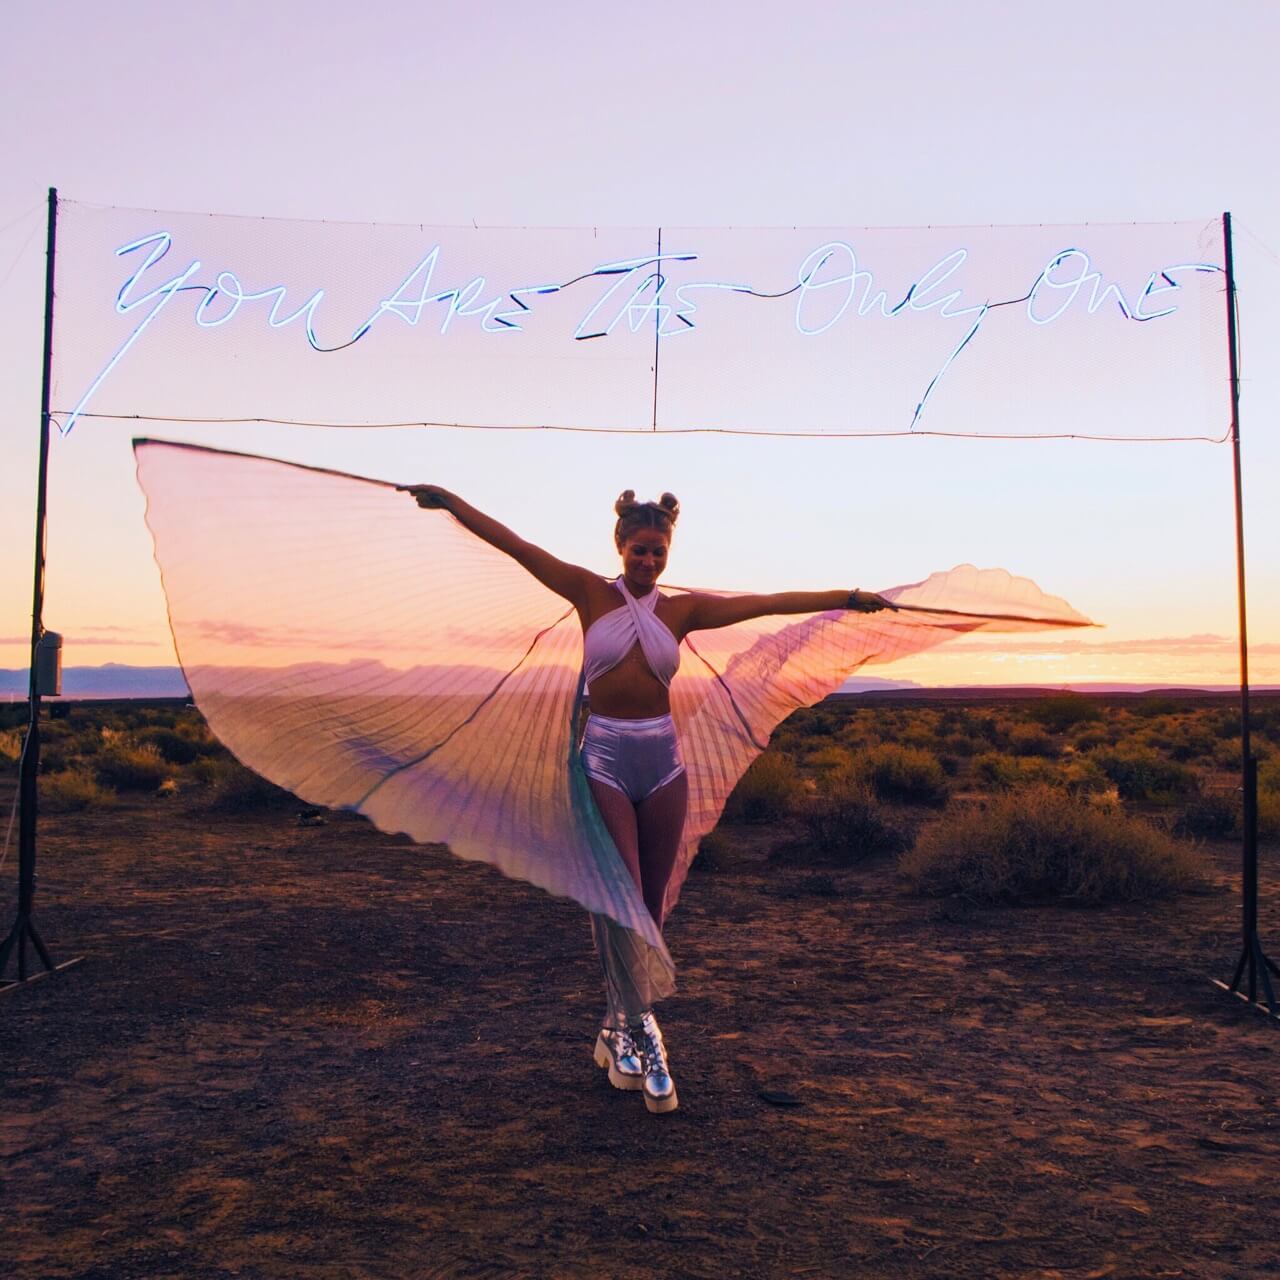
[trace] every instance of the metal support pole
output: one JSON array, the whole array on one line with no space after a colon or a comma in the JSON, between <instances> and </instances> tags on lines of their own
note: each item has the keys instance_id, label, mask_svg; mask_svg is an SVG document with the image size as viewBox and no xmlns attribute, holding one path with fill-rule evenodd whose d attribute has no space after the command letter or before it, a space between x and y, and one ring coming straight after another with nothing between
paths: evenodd
<instances>
[{"instance_id":1,"label":"metal support pole","mask_svg":"<svg viewBox=\"0 0 1280 1280\"><path fill-rule=\"evenodd\" d=\"M49 189L48 202L42 390L37 492L31 647L29 681L30 718L19 769L19 877L17 918L0 948L0 991L28 982L26 946L30 940L45 969L36 978L71 966L80 958L55 966L33 922L35 880L39 750L40 694L37 673L37 649L44 631L42 617L44 588L47 475L50 432L50 408L56 236L58 202L56 189ZM3 981L11 952L17 947L17 981Z\"/></svg>"},{"instance_id":2,"label":"metal support pole","mask_svg":"<svg viewBox=\"0 0 1280 1280\"><path fill-rule=\"evenodd\" d=\"M1239 429L1238 325L1236 304L1231 213L1223 213L1224 258L1226 282L1227 325L1236 536L1238 620L1241 678L1241 761L1243 808L1242 907L1242 950L1230 985L1214 980L1217 986L1269 1012L1270 1016L1280 1021L1280 1010L1269 974L1280 974L1280 970L1264 953L1258 936L1257 921L1258 860L1257 855L1257 762L1251 750L1242 486ZM1259 980L1265 994L1265 1006L1258 998ZM1247 970L1247 992L1238 989Z\"/></svg>"}]
</instances>

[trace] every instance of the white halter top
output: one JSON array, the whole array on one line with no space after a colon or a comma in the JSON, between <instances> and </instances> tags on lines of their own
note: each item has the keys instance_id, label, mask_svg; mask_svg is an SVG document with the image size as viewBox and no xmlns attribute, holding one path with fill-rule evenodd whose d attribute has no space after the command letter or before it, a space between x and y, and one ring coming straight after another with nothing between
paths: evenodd
<instances>
[{"instance_id":1,"label":"white halter top","mask_svg":"<svg viewBox=\"0 0 1280 1280\"><path fill-rule=\"evenodd\" d=\"M619 576L613 583L624 599L625 605L606 614L591 624L584 636L583 669L588 690L595 679L617 666L638 642L652 673L668 687L680 663L679 645L671 631L656 615L656 604L661 595L655 587L639 599L633 596Z\"/></svg>"}]
</instances>

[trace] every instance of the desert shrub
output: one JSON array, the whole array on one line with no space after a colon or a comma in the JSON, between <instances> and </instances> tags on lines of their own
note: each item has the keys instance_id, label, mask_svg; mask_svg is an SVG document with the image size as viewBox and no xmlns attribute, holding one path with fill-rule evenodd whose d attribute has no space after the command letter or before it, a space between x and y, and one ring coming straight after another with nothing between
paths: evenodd
<instances>
[{"instance_id":1,"label":"desert shrub","mask_svg":"<svg viewBox=\"0 0 1280 1280\"><path fill-rule=\"evenodd\" d=\"M1211 732L1220 739L1239 738L1241 730L1241 717L1237 711L1224 709L1218 713L1215 719L1209 727Z\"/></svg>"},{"instance_id":2,"label":"desert shrub","mask_svg":"<svg viewBox=\"0 0 1280 1280\"><path fill-rule=\"evenodd\" d=\"M1058 899L1084 904L1163 897L1203 887L1209 879L1207 863L1195 847L1180 843L1141 819L1103 811L1048 785L998 795L983 806L952 813L923 831L914 848L902 856L898 867L915 892L927 895L961 894L986 903L1022 903Z\"/></svg>"},{"instance_id":3,"label":"desert shrub","mask_svg":"<svg viewBox=\"0 0 1280 1280\"><path fill-rule=\"evenodd\" d=\"M76 812L91 808L98 809L114 807L118 800L113 789L101 786L91 773L83 770L70 770L41 776L38 783L38 803L41 810L54 813Z\"/></svg>"},{"instance_id":4,"label":"desert shrub","mask_svg":"<svg viewBox=\"0 0 1280 1280\"><path fill-rule=\"evenodd\" d=\"M850 769L832 776L802 812L802 822L812 849L819 854L845 861L854 861L878 852L897 851L904 846L905 840L900 831L885 818L870 785Z\"/></svg>"},{"instance_id":5,"label":"desert shrub","mask_svg":"<svg viewBox=\"0 0 1280 1280\"><path fill-rule=\"evenodd\" d=\"M17 728L0 730L0 766L16 765L21 755L23 738L23 732Z\"/></svg>"},{"instance_id":6,"label":"desert shrub","mask_svg":"<svg viewBox=\"0 0 1280 1280\"><path fill-rule=\"evenodd\" d=\"M1258 834L1265 837L1280 837L1280 760L1273 758L1261 764L1258 773L1257 816Z\"/></svg>"},{"instance_id":7,"label":"desert shrub","mask_svg":"<svg viewBox=\"0 0 1280 1280\"><path fill-rule=\"evenodd\" d=\"M1178 798L1193 793L1197 788L1196 774L1185 765L1166 759L1148 748L1127 746L1093 751L1090 757L1115 784L1122 799L1163 803L1171 803Z\"/></svg>"},{"instance_id":8,"label":"desert shrub","mask_svg":"<svg viewBox=\"0 0 1280 1280\"><path fill-rule=\"evenodd\" d=\"M42 773L52 774L64 772L77 766L80 762L80 757L68 750L64 743L54 743L46 746L42 740L40 751L40 769Z\"/></svg>"},{"instance_id":9,"label":"desert shrub","mask_svg":"<svg viewBox=\"0 0 1280 1280\"><path fill-rule=\"evenodd\" d=\"M700 839L696 858L690 870L714 873L725 869L732 847L729 837L716 828Z\"/></svg>"},{"instance_id":10,"label":"desert shrub","mask_svg":"<svg viewBox=\"0 0 1280 1280\"><path fill-rule=\"evenodd\" d=\"M1204 729L1193 726L1184 726L1180 733L1175 734L1168 752L1174 760L1183 763L1198 759L1212 760L1217 740Z\"/></svg>"},{"instance_id":11,"label":"desert shrub","mask_svg":"<svg viewBox=\"0 0 1280 1280\"><path fill-rule=\"evenodd\" d=\"M793 762L789 757L774 751L766 751L755 760L739 781L726 805L725 816L729 821L752 822L776 821L789 815L803 794L803 784Z\"/></svg>"},{"instance_id":12,"label":"desert shrub","mask_svg":"<svg viewBox=\"0 0 1280 1280\"><path fill-rule=\"evenodd\" d=\"M1201 837L1221 838L1229 836L1239 830L1242 814L1242 803L1239 794L1220 791L1212 791L1196 796L1183 808L1174 825L1175 832L1182 835Z\"/></svg>"},{"instance_id":13,"label":"desert shrub","mask_svg":"<svg viewBox=\"0 0 1280 1280\"><path fill-rule=\"evenodd\" d=\"M1014 725L1008 735L1007 750L1016 756L1032 756L1053 757L1058 753L1056 744L1047 732L1039 726L1031 724Z\"/></svg>"},{"instance_id":14,"label":"desert shrub","mask_svg":"<svg viewBox=\"0 0 1280 1280\"><path fill-rule=\"evenodd\" d=\"M871 786L879 798L909 803L942 806L948 798L948 785L940 763L932 753L921 749L890 744L882 744L861 754L856 765L856 774Z\"/></svg>"},{"instance_id":15,"label":"desert shrub","mask_svg":"<svg viewBox=\"0 0 1280 1280\"><path fill-rule=\"evenodd\" d=\"M140 731L136 736L140 742L153 746L162 758L168 763L178 765L186 765L195 761L202 752L198 745L192 739L177 732L172 727L154 726Z\"/></svg>"},{"instance_id":16,"label":"desert shrub","mask_svg":"<svg viewBox=\"0 0 1280 1280\"><path fill-rule=\"evenodd\" d=\"M986 752L974 758L972 765L972 778L977 785L993 789L1005 789L1047 781L1054 775L1051 766L1040 757L1017 757L1001 752Z\"/></svg>"},{"instance_id":17,"label":"desert shrub","mask_svg":"<svg viewBox=\"0 0 1280 1280\"><path fill-rule=\"evenodd\" d=\"M987 744L994 749L1003 749L1007 739L1007 727L993 715L972 716L968 723L969 735L978 742Z\"/></svg>"},{"instance_id":18,"label":"desert shrub","mask_svg":"<svg viewBox=\"0 0 1280 1280\"><path fill-rule=\"evenodd\" d=\"M1077 725L1100 721L1103 717L1102 708L1089 698L1074 694L1062 694L1045 697L1031 704L1027 711L1029 718L1052 732L1062 733Z\"/></svg>"},{"instance_id":19,"label":"desert shrub","mask_svg":"<svg viewBox=\"0 0 1280 1280\"><path fill-rule=\"evenodd\" d=\"M1061 785L1072 795L1090 795L1103 793L1111 787L1111 781L1096 762L1090 757L1080 757L1068 761L1060 768L1058 778Z\"/></svg>"},{"instance_id":20,"label":"desert shrub","mask_svg":"<svg viewBox=\"0 0 1280 1280\"><path fill-rule=\"evenodd\" d=\"M956 707L945 707L940 712L938 716L937 728L940 735L944 735L963 732L965 723L965 716L963 711Z\"/></svg>"},{"instance_id":21,"label":"desert shrub","mask_svg":"<svg viewBox=\"0 0 1280 1280\"><path fill-rule=\"evenodd\" d=\"M951 755L967 757L973 755L977 749L973 738L960 732L946 734L940 741L940 749Z\"/></svg>"},{"instance_id":22,"label":"desert shrub","mask_svg":"<svg viewBox=\"0 0 1280 1280\"><path fill-rule=\"evenodd\" d=\"M1280 790L1259 791L1257 805L1257 825L1259 835L1267 838L1280 837Z\"/></svg>"},{"instance_id":23,"label":"desert shrub","mask_svg":"<svg viewBox=\"0 0 1280 1280\"><path fill-rule=\"evenodd\" d=\"M1115 741L1114 737L1102 728L1088 728L1073 735L1070 742L1078 751L1089 751L1101 746L1109 745Z\"/></svg>"},{"instance_id":24,"label":"desert shrub","mask_svg":"<svg viewBox=\"0 0 1280 1280\"><path fill-rule=\"evenodd\" d=\"M298 802L291 793L246 768L233 758L205 759L196 762L192 772L209 786L208 804L215 810L228 813L268 809Z\"/></svg>"},{"instance_id":25,"label":"desert shrub","mask_svg":"<svg viewBox=\"0 0 1280 1280\"><path fill-rule=\"evenodd\" d=\"M1239 770L1241 762L1241 750L1239 738L1230 739L1221 739L1215 745L1211 754L1212 763L1219 767Z\"/></svg>"},{"instance_id":26,"label":"desert shrub","mask_svg":"<svg viewBox=\"0 0 1280 1280\"><path fill-rule=\"evenodd\" d=\"M134 746L117 739L93 758L93 768L99 783L110 788L127 791L155 791L167 775L168 770L158 751L152 745Z\"/></svg>"},{"instance_id":27,"label":"desert shrub","mask_svg":"<svg viewBox=\"0 0 1280 1280\"><path fill-rule=\"evenodd\" d=\"M1166 695L1155 694L1146 696L1138 701L1134 708L1134 713L1139 716L1150 719L1172 715L1186 710L1186 704Z\"/></svg>"},{"instance_id":28,"label":"desert shrub","mask_svg":"<svg viewBox=\"0 0 1280 1280\"><path fill-rule=\"evenodd\" d=\"M848 749L836 746L825 746L809 754L806 760L806 764L813 768L825 771L836 769L847 769L851 767L853 762L853 756Z\"/></svg>"}]
</instances>

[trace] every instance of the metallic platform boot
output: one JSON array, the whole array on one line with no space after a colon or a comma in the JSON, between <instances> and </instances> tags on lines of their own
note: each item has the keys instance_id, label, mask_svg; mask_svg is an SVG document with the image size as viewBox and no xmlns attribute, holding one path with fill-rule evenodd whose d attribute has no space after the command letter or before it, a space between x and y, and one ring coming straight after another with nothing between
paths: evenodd
<instances>
[{"instance_id":1,"label":"metallic platform boot","mask_svg":"<svg viewBox=\"0 0 1280 1280\"><path fill-rule=\"evenodd\" d=\"M661 1031L652 1011L647 1011L639 1020L632 1023L630 1031L643 1066L643 1090L646 1109L652 1113L663 1113L675 1110L678 1105L676 1087L669 1070Z\"/></svg>"},{"instance_id":2,"label":"metallic platform boot","mask_svg":"<svg viewBox=\"0 0 1280 1280\"><path fill-rule=\"evenodd\" d=\"M630 1031L624 1027L620 1029L606 1026L600 1030L594 1049L594 1060L597 1066L608 1069L609 1081L615 1088L630 1091L641 1089L644 1083L644 1069Z\"/></svg>"}]
</instances>

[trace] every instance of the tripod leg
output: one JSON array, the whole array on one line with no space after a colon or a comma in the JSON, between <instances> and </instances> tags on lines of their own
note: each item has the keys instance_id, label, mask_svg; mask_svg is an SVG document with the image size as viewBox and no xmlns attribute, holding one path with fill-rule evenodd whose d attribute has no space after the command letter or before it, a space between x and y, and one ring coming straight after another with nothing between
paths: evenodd
<instances>
[{"instance_id":1,"label":"tripod leg","mask_svg":"<svg viewBox=\"0 0 1280 1280\"><path fill-rule=\"evenodd\" d=\"M28 928L32 941L46 969L50 971L54 970L55 966L35 926L33 921L28 921Z\"/></svg>"},{"instance_id":2,"label":"tripod leg","mask_svg":"<svg viewBox=\"0 0 1280 1280\"><path fill-rule=\"evenodd\" d=\"M1267 1005L1270 1012L1273 1016L1280 1014L1280 1008L1278 1008L1268 969L1268 960L1261 948L1261 944L1255 936L1253 943L1253 950L1257 960L1256 968L1261 979Z\"/></svg>"},{"instance_id":3,"label":"tripod leg","mask_svg":"<svg viewBox=\"0 0 1280 1280\"><path fill-rule=\"evenodd\" d=\"M0 980L2 980L19 931L20 921L12 927L0 948Z\"/></svg>"},{"instance_id":4,"label":"tripod leg","mask_svg":"<svg viewBox=\"0 0 1280 1280\"><path fill-rule=\"evenodd\" d=\"M1233 992L1238 990L1245 964L1250 955L1250 947L1246 944L1242 949L1241 954L1228 989Z\"/></svg>"}]
</instances>

